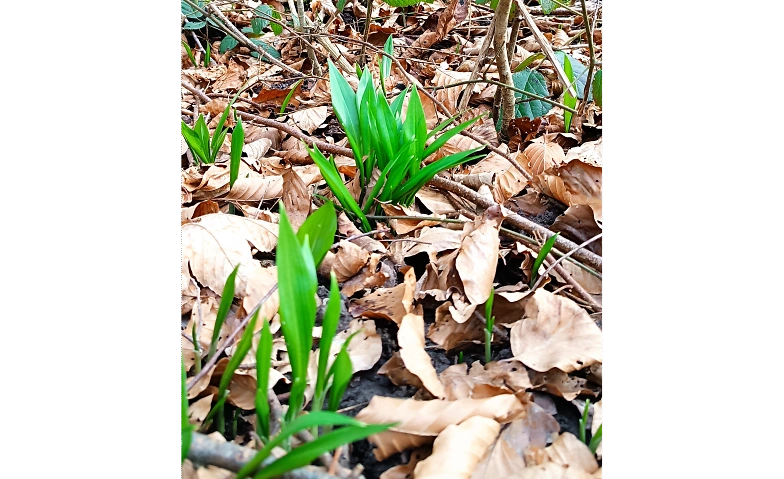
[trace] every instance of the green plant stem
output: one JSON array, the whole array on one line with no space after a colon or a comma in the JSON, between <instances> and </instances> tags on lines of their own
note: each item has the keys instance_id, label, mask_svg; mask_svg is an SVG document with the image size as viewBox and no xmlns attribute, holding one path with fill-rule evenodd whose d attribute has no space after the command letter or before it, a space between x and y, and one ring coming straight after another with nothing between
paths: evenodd
<instances>
[{"instance_id":1,"label":"green plant stem","mask_svg":"<svg viewBox=\"0 0 784 479\"><path fill-rule=\"evenodd\" d=\"M368 42L368 37L372 18L373 0L367 0L366 15L363 36L363 45L362 45L359 57L359 62L360 66L365 66L366 62L366 46Z\"/></svg>"},{"instance_id":2,"label":"green plant stem","mask_svg":"<svg viewBox=\"0 0 784 479\"><path fill-rule=\"evenodd\" d=\"M485 343L485 364L488 364L491 360L491 349L492 331L487 328L484 329Z\"/></svg>"},{"instance_id":3,"label":"green plant stem","mask_svg":"<svg viewBox=\"0 0 784 479\"><path fill-rule=\"evenodd\" d=\"M563 255L553 250L551 252L558 253L560 257L552 264L548 267L542 275L538 278L536 282L531 288L535 290L552 269L554 269L560 262L564 260L568 260L571 255L577 250L573 250L564 255ZM603 233L600 233L587 240L578 246L578 249L583 248L594 241L602 237ZM597 276L601 279L600 275Z\"/></svg>"}]
</instances>

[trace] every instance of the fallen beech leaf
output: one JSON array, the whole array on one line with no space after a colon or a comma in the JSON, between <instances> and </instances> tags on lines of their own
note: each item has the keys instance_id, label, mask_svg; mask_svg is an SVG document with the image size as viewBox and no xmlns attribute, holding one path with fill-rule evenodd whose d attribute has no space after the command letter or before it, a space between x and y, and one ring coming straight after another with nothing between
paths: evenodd
<instances>
[{"instance_id":1,"label":"fallen beech leaf","mask_svg":"<svg viewBox=\"0 0 784 479\"><path fill-rule=\"evenodd\" d=\"M547 462L540 465L529 466L522 470L519 479L593 479L592 475L582 470L578 469L572 468L551 462Z\"/></svg>"},{"instance_id":2,"label":"fallen beech leaf","mask_svg":"<svg viewBox=\"0 0 784 479\"><path fill-rule=\"evenodd\" d=\"M546 448L545 451L552 462L562 465L567 466L571 469L578 469L584 471L589 474L596 472L599 467L596 460L586 444L581 441L571 433L565 432L556 439L553 444Z\"/></svg>"},{"instance_id":3,"label":"fallen beech leaf","mask_svg":"<svg viewBox=\"0 0 784 479\"><path fill-rule=\"evenodd\" d=\"M516 454L514 450L504 438L502 434L497 437L496 441L487 451L485 455L475 468L473 473L470 479L481 479L510 478L519 477L520 472L525 466L525 462L522 457Z\"/></svg>"},{"instance_id":4,"label":"fallen beech leaf","mask_svg":"<svg viewBox=\"0 0 784 479\"><path fill-rule=\"evenodd\" d=\"M449 479L458 478L466 479L470 478L476 466L489 448L494 442L500 430L500 425L494 420L479 416L474 416L458 425L449 425L435 440L431 456L417 464L415 471L416 479Z\"/></svg>"},{"instance_id":5,"label":"fallen beech leaf","mask_svg":"<svg viewBox=\"0 0 784 479\"><path fill-rule=\"evenodd\" d=\"M594 213L591 207L587 205L575 205L569 207L562 215L557 218L550 228L553 232L559 232L564 236L578 244L582 243L602 232L601 226L597 224L594 217ZM602 254L602 237L585 246L585 248L601 256Z\"/></svg>"},{"instance_id":6,"label":"fallen beech leaf","mask_svg":"<svg viewBox=\"0 0 784 479\"><path fill-rule=\"evenodd\" d=\"M310 212L310 196L306 185L294 169L289 169L281 176L282 184L282 188L281 195L286 214L294 231L298 230L309 214Z\"/></svg>"},{"instance_id":7,"label":"fallen beech leaf","mask_svg":"<svg viewBox=\"0 0 784 479\"><path fill-rule=\"evenodd\" d=\"M380 374L388 377L392 383L398 386L411 386L421 390L424 386L419 378L408 370L403 362L399 351L396 351L388 361L378 370L378 374Z\"/></svg>"},{"instance_id":8,"label":"fallen beech leaf","mask_svg":"<svg viewBox=\"0 0 784 479\"><path fill-rule=\"evenodd\" d=\"M558 144L554 142L543 143L539 137L525 149L522 154L517 157L518 161L522 159L522 165L531 175L535 177L544 173L550 169L561 165L566 162L566 158L563 148Z\"/></svg>"},{"instance_id":9,"label":"fallen beech leaf","mask_svg":"<svg viewBox=\"0 0 784 479\"><path fill-rule=\"evenodd\" d=\"M433 226L440 225L440 222L427 219L416 219L416 216L422 216L418 211L402 206L387 204L381 204L381 207L388 216L410 216L413 218L409 220L399 220L401 219L390 220L390 225L397 233L402 235L427 226Z\"/></svg>"},{"instance_id":10,"label":"fallen beech leaf","mask_svg":"<svg viewBox=\"0 0 784 479\"><path fill-rule=\"evenodd\" d=\"M188 416L190 420L200 423L202 422L209 412L211 408L212 400L215 394L210 394L194 402L188 406Z\"/></svg>"},{"instance_id":11,"label":"fallen beech leaf","mask_svg":"<svg viewBox=\"0 0 784 479\"><path fill-rule=\"evenodd\" d=\"M462 233L460 230L454 230L442 227L424 227L416 238L417 242L410 243L402 253L403 258L407 258L426 251L431 263L434 263L438 261L439 254L446 251L459 249L461 243Z\"/></svg>"},{"instance_id":12,"label":"fallen beech leaf","mask_svg":"<svg viewBox=\"0 0 784 479\"><path fill-rule=\"evenodd\" d=\"M470 372L468 372L465 363L454 365L449 367L441 373L440 379L444 385L446 399L453 400L467 398L484 398L496 396L502 394L512 394L532 388L526 368L519 361L503 362L491 362L484 366L476 360L472 365Z\"/></svg>"},{"instance_id":13,"label":"fallen beech leaf","mask_svg":"<svg viewBox=\"0 0 784 479\"><path fill-rule=\"evenodd\" d=\"M411 266L404 270L404 282L392 288L382 288L359 299L350 301L349 312L355 317L379 318L393 321L399 325L406 314L411 310L416 282L415 272Z\"/></svg>"},{"instance_id":14,"label":"fallen beech leaf","mask_svg":"<svg viewBox=\"0 0 784 479\"><path fill-rule=\"evenodd\" d=\"M367 263L370 257L370 253L359 246L345 240L341 240L332 263L332 271L335 272L338 282L343 283L358 273Z\"/></svg>"},{"instance_id":15,"label":"fallen beech leaf","mask_svg":"<svg viewBox=\"0 0 784 479\"><path fill-rule=\"evenodd\" d=\"M459 324L451 315L452 302L446 301L435 310L435 322L429 326L427 337L436 344L448 351L467 342L477 342L484 338L483 329L484 325L477 317L473 317L467 321Z\"/></svg>"},{"instance_id":16,"label":"fallen beech leaf","mask_svg":"<svg viewBox=\"0 0 784 479\"><path fill-rule=\"evenodd\" d=\"M413 477L412 474L417 464L431 454L429 448L421 448L413 451L412 452L408 463L404 465L403 464L392 467L380 475L379 479L409 479Z\"/></svg>"},{"instance_id":17,"label":"fallen beech leaf","mask_svg":"<svg viewBox=\"0 0 784 479\"><path fill-rule=\"evenodd\" d=\"M587 379L571 376L556 368L554 368L544 373L532 371L530 375L531 382L534 388L546 391L555 396L562 397L568 401L575 399L578 395L585 394L594 395L594 392L586 386Z\"/></svg>"},{"instance_id":18,"label":"fallen beech leaf","mask_svg":"<svg viewBox=\"0 0 784 479\"><path fill-rule=\"evenodd\" d=\"M242 409L249 410L255 409L255 398L257 386L256 378L249 374L240 374L236 371L231 380L229 387L229 392L228 401L232 404Z\"/></svg>"},{"instance_id":19,"label":"fallen beech leaf","mask_svg":"<svg viewBox=\"0 0 784 479\"><path fill-rule=\"evenodd\" d=\"M503 217L500 207L496 205L487 209L484 214L473 223L466 223L465 235L462 241L458 256L455 261L455 267L460 275L466 296L473 305L483 304L489 297L493 284L498 258L499 246L500 242L498 233ZM459 322L465 322L459 319L455 318Z\"/></svg>"},{"instance_id":20,"label":"fallen beech leaf","mask_svg":"<svg viewBox=\"0 0 784 479\"><path fill-rule=\"evenodd\" d=\"M382 260L385 257L376 253L372 253L368 262L358 273L343 283L341 287L341 293L347 297L351 297L355 293L364 289L370 289L383 286L392 278L396 275L392 267Z\"/></svg>"},{"instance_id":21,"label":"fallen beech leaf","mask_svg":"<svg viewBox=\"0 0 784 479\"><path fill-rule=\"evenodd\" d=\"M327 106L318 106L318 107L302 109L296 111L291 114L291 116L296 126L310 134L311 134L325 122L328 114L328 110Z\"/></svg>"},{"instance_id":22,"label":"fallen beech leaf","mask_svg":"<svg viewBox=\"0 0 784 479\"><path fill-rule=\"evenodd\" d=\"M367 407L360 411L356 418L364 422L376 424L398 421L398 425L389 430L369 437L369 441L378 447L374 453L379 460L410 447L426 444L451 424L458 424L473 416L480 416L496 420L500 423L506 423L516 418L523 410L523 406L514 395L502 395L485 399L463 399L455 401L432 400L422 401L375 396Z\"/></svg>"},{"instance_id":23,"label":"fallen beech leaf","mask_svg":"<svg viewBox=\"0 0 784 479\"><path fill-rule=\"evenodd\" d=\"M602 138L595 141L586 142L579 146L574 147L568 150L565 157L567 162L570 162L576 160L599 167L603 167L602 142Z\"/></svg>"},{"instance_id":24,"label":"fallen beech leaf","mask_svg":"<svg viewBox=\"0 0 784 479\"><path fill-rule=\"evenodd\" d=\"M510 336L512 352L516 360L537 371L545 372L552 368L558 368L565 372L572 372L602 361L602 333L588 314L573 301L567 298L553 294L543 289L538 289L526 304L526 312L527 318L514 324Z\"/></svg>"},{"instance_id":25,"label":"fallen beech leaf","mask_svg":"<svg viewBox=\"0 0 784 479\"><path fill-rule=\"evenodd\" d=\"M426 208L434 214L447 214L456 212L455 208L447 199L443 193L425 186L416 193L415 197L422 202Z\"/></svg>"},{"instance_id":26,"label":"fallen beech leaf","mask_svg":"<svg viewBox=\"0 0 784 479\"><path fill-rule=\"evenodd\" d=\"M506 159L495 153L493 153L478 163L470 170L471 174L489 173L493 174L492 187L492 192L495 202L502 203L511 198L523 190L528 183L524 175Z\"/></svg>"},{"instance_id":27,"label":"fallen beech leaf","mask_svg":"<svg viewBox=\"0 0 784 479\"><path fill-rule=\"evenodd\" d=\"M407 369L419 378L426 389L435 397L444 398L445 394L444 388L432 363L430 357L424 349L425 345L424 321L421 304L413 311L405 315L402 321L397 335L401 358Z\"/></svg>"},{"instance_id":28,"label":"fallen beech leaf","mask_svg":"<svg viewBox=\"0 0 784 479\"><path fill-rule=\"evenodd\" d=\"M380 336L377 334L374 320L361 320L355 319L350 322L347 330L337 334L333 340L333 345L341 347L347 338L356 331L361 331L353 337L347 348L347 351L351 360L353 373L366 370L373 368L380 358L382 353L382 344Z\"/></svg>"}]
</instances>

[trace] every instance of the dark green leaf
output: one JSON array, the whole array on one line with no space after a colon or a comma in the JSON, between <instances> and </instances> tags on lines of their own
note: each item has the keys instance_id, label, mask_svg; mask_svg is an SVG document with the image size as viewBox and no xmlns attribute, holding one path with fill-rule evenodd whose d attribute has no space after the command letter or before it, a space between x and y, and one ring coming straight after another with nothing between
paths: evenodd
<instances>
[{"instance_id":1,"label":"dark green leaf","mask_svg":"<svg viewBox=\"0 0 784 479\"><path fill-rule=\"evenodd\" d=\"M542 12L547 15L557 8L557 4L551 0L538 0L542 8ZM562 2L565 3L571 3L568 1L566 2Z\"/></svg>"},{"instance_id":2,"label":"dark green leaf","mask_svg":"<svg viewBox=\"0 0 784 479\"><path fill-rule=\"evenodd\" d=\"M465 162L477 159L477 156L469 156L484 148L478 148L460 152L447 156L427 165L414 176L406 182L406 183L396 194L403 204L407 206L412 202L415 194L426 182L431 180L436 174Z\"/></svg>"},{"instance_id":3,"label":"dark green leaf","mask_svg":"<svg viewBox=\"0 0 784 479\"><path fill-rule=\"evenodd\" d=\"M512 74L514 86L519 89L535 94L542 97L548 97L549 95L544 77L540 73L526 68L523 71ZM515 117L527 117L532 119L542 116L551 110L551 104L535 99L516 105L516 113ZM518 92L514 93L516 100L520 99L531 98Z\"/></svg>"},{"instance_id":4,"label":"dark green leaf","mask_svg":"<svg viewBox=\"0 0 784 479\"><path fill-rule=\"evenodd\" d=\"M187 456L192 438L192 434L193 426L189 423L188 416L188 404L186 382L186 373L183 361L182 365L181 384L181 408L182 412L181 421L182 439L181 454L183 463Z\"/></svg>"},{"instance_id":5,"label":"dark green leaf","mask_svg":"<svg viewBox=\"0 0 784 479\"><path fill-rule=\"evenodd\" d=\"M336 169L323 155L316 146L312 149L305 145L311 157L317 165L324 179L343 208L354 214L361 222L363 231L368 232L372 229L366 217L342 181Z\"/></svg>"},{"instance_id":6,"label":"dark green leaf","mask_svg":"<svg viewBox=\"0 0 784 479\"><path fill-rule=\"evenodd\" d=\"M421 159L424 160L433 153L434 153L450 139L457 134L461 132L473 124L473 123L481 118L481 116L477 116L452 128L431 143L423 153Z\"/></svg>"},{"instance_id":7,"label":"dark green leaf","mask_svg":"<svg viewBox=\"0 0 784 479\"><path fill-rule=\"evenodd\" d=\"M251 25L253 33L257 35L260 35L262 31L269 23L267 20L260 18L256 17L251 19Z\"/></svg>"},{"instance_id":8,"label":"dark green leaf","mask_svg":"<svg viewBox=\"0 0 784 479\"><path fill-rule=\"evenodd\" d=\"M183 136L188 146L194 155L197 162L208 163L208 157L202 149L201 139L199 135L193 130L182 120L181 131Z\"/></svg>"},{"instance_id":9,"label":"dark green leaf","mask_svg":"<svg viewBox=\"0 0 784 479\"><path fill-rule=\"evenodd\" d=\"M359 118L356 106L356 94L331 61L328 61L329 68L330 88L333 108L336 115L347 136L359 168L363 154L362 146L362 140L360 134Z\"/></svg>"},{"instance_id":10,"label":"dark green leaf","mask_svg":"<svg viewBox=\"0 0 784 479\"><path fill-rule=\"evenodd\" d=\"M348 0L338 0L336 7L337 12L342 12L345 7L346 1Z\"/></svg>"},{"instance_id":11,"label":"dark green leaf","mask_svg":"<svg viewBox=\"0 0 784 479\"><path fill-rule=\"evenodd\" d=\"M207 159L206 163L211 163L210 138L210 134L203 115L200 114L197 120L194 125L194 130L198 135L200 139L201 143L201 147L205 154Z\"/></svg>"},{"instance_id":12,"label":"dark green leaf","mask_svg":"<svg viewBox=\"0 0 784 479\"><path fill-rule=\"evenodd\" d=\"M257 39L250 39L251 42L257 45L262 48L265 52L273 58L278 59L282 58L280 52L273 47L267 43L261 40ZM252 52L252 56L259 58L263 61L267 61L262 57L256 52Z\"/></svg>"},{"instance_id":13,"label":"dark green leaf","mask_svg":"<svg viewBox=\"0 0 784 479\"><path fill-rule=\"evenodd\" d=\"M197 30L202 28L206 25L206 21L199 21L197 22L186 22L182 27L183 29L188 30Z\"/></svg>"},{"instance_id":14,"label":"dark green leaf","mask_svg":"<svg viewBox=\"0 0 784 479\"><path fill-rule=\"evenodd\" d=\"M591 440L589 444L589 448L592 454L596 454L596 451L602 440L602 425L600 425Z\"/></svg>"},{"instance_id":15,"label":"dark green leaf","mask_svg":"<svg viewBox=\"0 0 784 479\"><path fill-rule=\"evenodd\" d=\"M324 435L313 441L298 447L288 454L279 459L253 477L255 479L268 479L276 477L283 473L309 464L323 453L333 450L341 446L387 430L392 425L382 425L351 426L338 429Z\"/></svg>"},{"instance_id":16,"label":"dark green leaf","mask_svg":"<svg viewBox=\"0 0 784 479\"><path fill-rule=\"evenodd\" d=\"M390 57L382 56L380 63L380 75L382 91L386 91L385 82L389 77L391 70L392 61ZM384 52L388 55L394 55L393 40L392 34L390 35L385 43L384 48Z\"/></svg>"},{"instance_id":17,"label":"dark green leaf","mask_svg":"<svg viewBox=\"0 0 784 479\"><path fill-rule=\"evenodd\" d=\"M225 36L220 44L219 51L222 54L229 50L233 49L235 47L239 44L236 39L230 36Z\"/></svg>"},{"instance_id":18,"label":"dark green leaf","mask_svg":"<svg viewBox=\"0 0 784 479\"><path fill-rule=\"evenodd\" d=\"M514 72L519 72L523 70L535 61L544 59L545 55L540 52L530 56L523 61L515 68Z\"/></svg>"}]
</instances>

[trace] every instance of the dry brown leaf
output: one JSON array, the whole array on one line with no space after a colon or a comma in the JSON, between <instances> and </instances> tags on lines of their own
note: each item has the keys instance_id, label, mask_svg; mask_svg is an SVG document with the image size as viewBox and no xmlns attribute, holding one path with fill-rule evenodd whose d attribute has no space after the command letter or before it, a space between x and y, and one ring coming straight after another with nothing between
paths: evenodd
<instances>
[{"instance_id":1,"label":"dry brown leaf","mask_svg":"<svg viewBox=\"0 0 784 479\"><path fill-rule=\"evenodd\" d=\"M207 466L198 468L196 472L197 479L232 479L236 475L231 471L217 467L212 465Z\"/></svg>"},{"instance_id":2,"label":"dry brown leaf","mask_svg":"<svg viewBox=\"0 0 784 479\"><path fill-rule=\"evenodd\" d=\"M586 386L587 379L571 376L556 368L554 368L546 372L538 372L532 371L530 375L531 382L535 388L546 391L555 396L562 397L568 401L574 400L578 395L585 394L593 395L595 393Z\"/></svg>"},{"instance_id":3,"label":"dry brown leaf","mask_svg":"<svg viewBox=\"0 0 784 479\"><path fill-rule=\"evenodd\" d=\"M439 215L443 214L443 215L456 212L456 210L443 193L425 186L416 193L415 197L423 203L425 207L433 213Z\"/></svg>"},{"instance_id":4,"label":"dry brown leaf","mask_svg":"<svg viewBox=\"0 0 784 479\"><path fill-rule=\"evenodd\" d=\"M572 469L579 469L591 474L597 471L599 467L596 460L586 444L570 433L566 432L558 437L553 444L545 449L546 452L551 461L557 464L567 466Z\"/></svg>"},{"instance_id":5,"label":"dry brown leaf","mask_svg":"<svg viewBox=\"0 0 784 479\"><path fill-rule=\"evenodd\" d=\"M407 369L419 378L426 389L435 397L444 398L445 394L444 388L432 363L430 357L424 349L425 345L424 321L421 304L413 311L405 315L402 321L397 335L401 358Z\"/></svg>"},{"instance_id":6,"label":"dry brown leaf","mask_svg":"<svg viewBox=\"0 0 784 479\"><path fill-rule=\"evenodd\" d=\"M469 320L459 323L453 318L451 311L453 309L451 301L446 301L437 308L435 312L435 322L429 326L427 337L436 344L448 351L467 342L478 342L484 338L483 330L484 326L482 322L476 317L471 317Z\"/></svg>"},{"instance_id":7,"label":"dry brown leaf","mask_svg":"<svg viewBox=\"0 0 784 479\"><path fill-rule=\"evenodd\" d=\"M467 90L466 94L481 93L481 86L475 83L458 87L446 88L435 91L434 94L435 98L445 105L450 114L453 115L457 112L458 99L462 90ZM432 81L433 86L438 87L442 87L463 81L469 80L471 75L470 72L460 72L436 68L435 75ZM467 136L463 138L468 140Z\"/></svg>"},{"instance_id":8,"label":"dry brown leaf","mask_svg":"<svg viewBox=\"0 0 784 479\"><path fill-rule=\"evenodd\" d=\"M570 277L586 290L589 294L596 295L600 295L602 292L602 279L595 276L587 272L578 266L570 262L566 261L561 263L562 268L568 273ZM552 273L562 282L566 283L557 272Z\"/></svg>"},{"instance_id":9,"label":"dry brown leaf","mask_svg":"<svg viewBox=\"0 0 784 479\"><path fill-rule=\"evenodd\" d=\"M549 292L543 289L538 289L526 304L526 314L527 318L514 324L510 336L513 357L536 371L545 372L552 368L558 368L565 372L572 372L602 361L602 333L588 314L572 300Z\"/></svg>"},{"instance_id":10,"label":"dry brown leaf","mask_svg":"<svg viewBox=\"0 0 784 479\"><path fill-rule=\"evenodd\" d=\"M394 281L395 274L393 267L389 265L387 261L382 261L384 256L376 253L372 253L368 262L359 272L349 279L344 282L341 287L341 293L346 296L350 297L357 292L366 289L371 289L385 285L390 280Z\"/></svg>"},{"instance_id":11,"label":"dry brown leaf","mask_svg":"<svg viewBox=\"0 0 784 479\"><path fill-rule=\"evenodd\" d=\"M230 59L226 72L215 81L211 86L213 92L219 92L231 89L236 89L241 86L245 79L245 68L238 62L233 59Z\"/></svg>"},{"instance_id":12,"label":"dry brown leaf","mask_svg":"<svg viewBox=\"0 0 784 479\"><path fill-rule=\"evenodd\" d=\"M449 367L441 373L440 379L444 385L445 399L454 400L466 398L484 398L496 396L502 394L511 394L532 388L526 368L518 361L504 362L491 362L484 366L477 361L472 364L470 372L468 372L465 363L454 365Z\"/></svg>"},{"instance_id":13,"label":"dry brown leaf","mask_svg":"<svg viewBox=\"0 0 784 479\"><path fill-rule=\"evenodd\" d=\"M211 394L199 399L188 406L188 416L190 420L195 422L200 423L205 419L211 408L212 400L215 394Z\"/></svg>"},{"instance_id":14,"label":"dry brown leaf","mask_svg":"<svg viewBox=\"0 0 784 479\"><path fill-rule=\"evenodd\" d=\"M411 266L406 269L400 269L404 274L404 282L392 288L382 288L359 299L350 301L349 312L355 317L361 316L369 318L376 318L390 320L399 325L406 314L411 310L416 282L415 272Z\"/></svg>"},{"instance_id":15,"label":"dry brown leaf","mask_svg":"<svg viewBox=\"0 0 784 479\"><path fill-rule=\"evenodd\" d=\"M337 252L332 262L332 271L335 272L338 282L343 283L358 273L367 263L371 254L359 246L345 240L341 240L339 244Z\"/></svg>"},{"instance_id":16,"label":"dry brown leaf","mask_svg":"<svg viewBox=\"0 0 784 479\"><path fill-rule=\"evenodd\" d=\"M327 106L319 106L317 107L297 110L290 115L296 126L310 134L311 134L325 122L328 115L328 110Z\"/></svg>"},{"instance_id":17,"label":"dry brown leaf","mask_svg":"<svg viewBox=\"0 0 784 479\"><path fill-rule=\"evenodd\" d=\"M500 241L498 234L503 217L500 206L495 205L487 209L484 214L473 223L467 223L464 231L465 235L455 262L455 266L460 275L466 296L473 305L483 304L488 298L492 289L497 264ZM469 317L453 318L459 322L465 322Z\"/></svg>"},{"instance_id":18,"label":"dry brown leaf","mask_svg":"<svg viewBox=\"0 0 784 479\"><path fill-rule=\"evenodd\" d=\"M582 470L573 468L550 462L543 463L545 464L529 466L522 470L519 479L593 479L592 475Z\"/></svg>"},{"instance_id":19,"label":"dry brown leaf","mask_svg":"<svg viewBox=\"0 0 784 479\"><path fill-rule=\"evenodd\" d=\"M407 220L395 219L389 221L391 227L399 234L405 234L422 228L428 226L432 226L441 224L440 222L426 219L416 219L417 216L422 216L419 212L411 208L408 208L401 205L381 204L381 206L386 215L391 216L410 216L414 218ZM445 218L442 214L441 218Z\"/></svg>"},{"instance_id":20,"label":"dry brown leaf","mask_svg":"<svg viewBox=\"0 0 784 479\"><path fill-rule=\"evenodd\" d=\"M333 346L341 347L352 333L359 331L351 340L347 349L352 365L352 373L368 370L373 368L380 358L382 351L382 344L381 339L376 330L375 322L372 320L362 320L354 319L349 324L347 330L336 334L333 340Z\"/></svg>"},{"instance_id":21,"label":"dry brown leaf","mask_svg":"<svg viewBox=\"0 0 784 479\"><path fill-rule=\"evenodd\" d=\"M222 292L227 278L236 265L241 265L237 275L235 290L235 296L243 296L248 285L247 280L251 272L261 267L256 259L252 258L251 245L257 250L263 252L271 252L277 244L278 225L264 221L224 214L208 214L182 226L182 270L184 274L190 270L199 283L208 287L217 293Z\"/></svg>"},{"instance_id":22,"label":"dry brown leaf","mask_svg":"<svg viewBox=\"0 0 784 479\"><path fill-rule=\"evenodd\" d=\"M563 148L558 144L554 142L549 142L545 143L539 138L538 138L523 151L522 155L518 155L517 159L530 174L535 177L544 173L551 168L557 167L566 162L566 158Z\"/></svg>"},{"instance_id":23,"label":"dry brown leaf","mask_svg":"<svg viewBox=\"0 0 784 479\"><path fill-rule=\"evenodd\" d=\"M525 466L525 461L514 450L504 438L502 433L488 450L483 458L474 470L471 479L491 479L502 478L506 479L519 477L520 472Z\"/></svg>"},{"instance_id":24,"label":"dry brown leaf","mask_svg":"<svg viewBox=\"0 0 784 479\"><path fill-rule=\"evenodd\" d=\"M494 420L479 416L474 416L458 425L448 426L435 440L431 456L419 463L415 469L415 475L417 479L437 479L470 478L476 466L480 461L488 449L495 441L500 429L500 424Z\"/></svg>"},{"instance_id":25,"label":"dry brown leaf","mask_svg":"<svg viewBox=\"0 0 784 479\"><path fill-rule=\"evenodd\" d=\"M372 253L374 252L378 253L387 254L388 252L385 246L380 242L367 236L361 236L364 233L358 229L347 217L343 212L338 217L338 232L348 237L359 236L358 238L351 241L364 249Z\"/></svg>"},{"instance_id":26,"label":"dry brown leaf","mask_svg":"<svg viewBox=\"0 0 784 479\"><path fill-rule=\"evenodd\" d=\"M394 453L429 442L449 425L458 424L473 416L480 416L496 420L500 423L506 423L516 418L523 410L523 406L514 395L501 395L492 398L482 399L463 399L455 401L446 401L440 400L422 401L375 396L367 407L360 411L356 418L364 422L376 424L398 422L398 425L387 431L371 436L368 440L378 448L373 452L380 461Z\"/></svg>"},{"instance_id":27,"label":"dry brown leaf","mask_svg":"<svg viewBox=\"0 0 784 479\"><path fill-rule=\"evenodd\" d=\"M600 138L599 140L586 142L579 146L569 149L565 158L567 162L570 162L576 160L599 167L603 167L602 139Z\"/></svg>"},{"instance_id":28,"label":"dry brown leaf","mask_svg":"<svg viewBox=\"0 0 784 479\"><path fill-rule=\"evenodd\" d=\"M445 251L455 250L460 247L462 236L462 231L439 227L424 227L416 238L417 242L412 242L405 247L401 253L403 258L407 258L423 252L427 253L429 260L433 263L437 262L439 254Z\"/></svg>"},{"instance_id":29,"label":"dry brown leaf","mask_svg":"<svg viewBox=\"0 0 784 479\"><path fill-rule=\"evenodd\" d=\"M379 479L411 479L416 465L422 460L429 456L430 452L430 448L420 448L411 452L410 458L408 463L404 465L402 464L392 467L380 475Z\"/></svg>"},{"instance_id":30,"label":"dry brown leaf","mask_svg":"<svg viewBox=\"0 0 784 479\"><path fill-rule=\"evenodd\" d=\"M397 386L412 386L418 389L424 388L424 386L419 378L408 370L403 362L399 351L396 351L388 361L378 370L378 374L386 376L390 379L391 382Z\"/></svg>"},{"instance_id":31,"label":"dry brown leaf","mask_svg":"<svg viewBox=\"0 0 784 479\"><path fill-rule=\"evenodd\" d=\"M281 192L283 205L285 209L286 214L293 229L297 231L304 222L310 212L310 196L307 187L295 170L289 168L281 177L283 183Z\"/></svg>"},{"instance_id":32,"label":"dry brown leaf","mask_svg":"<svg viewBox=\"0 0 784 479\"><path fill-rule=\"evenodd\" d=\"M558 217L550 228L553 232L559 232L564 236L578 244L582 243L602 232L602 228L596 223L592 208L586 205L576 205L568 208L562 215ZM587 249L601 256L602 254L602 237L585 246Z\"/></svg>"},{"instance_id":33,"label":"dry brown leaf","mask_svg":"<svg viewBox=\"0 0 784 479\"><path fill-rule=\"evenodd\" d=\"M492 184L492 191L495 202L502 203L523 190L527 184L527 180L519 170L515 167L506 159L495 153L493 153L475 165L470 170L471 174L476 174L489 173L493 175Z\"/></svg>"}]
</instances>

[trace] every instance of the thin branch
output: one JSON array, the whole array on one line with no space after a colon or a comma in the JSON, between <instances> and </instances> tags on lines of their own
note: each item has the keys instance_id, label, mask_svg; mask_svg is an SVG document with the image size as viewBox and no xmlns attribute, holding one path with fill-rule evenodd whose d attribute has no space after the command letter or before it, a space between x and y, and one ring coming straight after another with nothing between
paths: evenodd
<instances>
[{"instance_id":1,"label":"thin branch","mask_svg":"<svg viewBox=\"0 0 784 479\"><path fill-rule=\"evenodd\" d=\"M594 71L596 61L593 40L593 34L588 16L586 4L586 0L581 1L582 13L582 17L585 24L585 29L590 55L590 63L587 72L588 76L585 83L583 101L580 107L580 115L582 115L588 103L588 97L593 77L593 69Z\"/></svg>"},{"instance_id":2,"label":"thin branch","mask_svg":"<svg viewBox=\"0 0 784 479\"><path fill-rule=\"evenodd\" d=\"M220 442L198 432L194 432L188 454L188 458L196 464L213 465L236 473L255 456L258 451L229 442ZM276 476L283 479L340 479L339 476L332 475L315 466L304 466L304 467ZM278 459L271 456L262 463L262 467L268 466Z\"/></svg>"},{"instance_id":3,"label":"thin branch","mask_svg":"<svg viewBox=\"0 0 784 479\"><path fill-rule=\"evenodd\" d=\"M501 122L500 135L501 139L505 140L509 140L508 129L509 125L514 117L515 109L515 100L513 91L506 87L514 85L509 62L506 54L507 37L507 27L511 5L511 0L499 0L493 22L494 26L493 43L495 52L495 62L498 69L499 79L504 86L498 89L494 100L493 109L494 112L499 111L496 107L500 107ZM494 120L498 119L494 116Z\"/></svg>"},{"instance_id":4,"label":"thin branch","mask_svg":"<svg viewBox=\"0 0 784 479\"><path fill-rule=\"evenodd\" d=\"M555 261L551 266L546 269L544 273L539 276L532 289L536 289L542 281L549 273L550 271L562 261L567 259L573 254L580 249L584 248L584 247L602 237L603 233L598 234L579 245L577 249L573 250L562 256Z\"/></svg>"}]
</instances>

